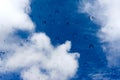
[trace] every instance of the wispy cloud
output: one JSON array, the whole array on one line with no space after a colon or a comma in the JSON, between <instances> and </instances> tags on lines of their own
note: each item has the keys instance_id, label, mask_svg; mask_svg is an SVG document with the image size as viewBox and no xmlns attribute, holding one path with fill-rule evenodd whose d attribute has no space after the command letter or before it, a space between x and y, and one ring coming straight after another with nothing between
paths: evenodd
<instances>
[{"instance_id":1,"label":"wispy cloud","mask_svg":"<svg viewBox=\"0 0 120 80\"><path fill-rule=\"evenodd\" d=\"M9 72L20 70L21 74L21 78L23 78L23 80L67 80L74 76L76 73L78 67L78 63L77 60L79 57L79 53L70 53L71 43L70 41L66 41L65 44L59 45L55 47L51 44L50 38L44 33L35 33L34 30L35 25L34 24L30 18L29 15L30 11L30 0L0 0L0 45L1 43L0 47L1 53L2 51L0 58L0 73ZM13 36L14 33L17 29L30 31L32 35L30 37L29 35L28 41L25 41L21 39L14 35Z\"/></svg>"},{"instance_id":2,"label":"wispy cloud","mask_svg":"<svg viewBox=\"0 0 120 80\"><path fill-rule=\"evenodd\" d=\"M81 11L84 12L90 15L91 20L92 20L98 24L101 25L100 33L99 31L98 34L99 38L100 36L101 42L105 43L103 42L107 43L107 45L103 45L103 47L107 54L108 64L109 67L114 66L118 67L119 66L120 66L119 62L120 60L120 43L119 39L120 41L120 35L119 37L120 33L120 0L113 0L115 1L109 0L96 0L90 1L91 0L86 0L82 2L82 8L79 8L83 10Z\"/></svg>"}]
</instances>

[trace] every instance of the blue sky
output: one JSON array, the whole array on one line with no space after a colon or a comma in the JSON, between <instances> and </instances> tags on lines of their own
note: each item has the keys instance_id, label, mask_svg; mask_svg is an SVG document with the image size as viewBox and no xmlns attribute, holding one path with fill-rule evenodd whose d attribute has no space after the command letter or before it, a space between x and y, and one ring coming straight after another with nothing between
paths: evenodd
<instances>
[{"instance_id":1,"label":"blue sky","mask_svg":"<svg viewBox=\"0 0 120 80\"><path fill-rule=\"evenodd\" d=\"M119 61L120 57L119 52L120 52L119 39L120 39L119 34L120 34L119 29L120 25L119 20L120 14L119 7L120 1L116 0L115 2L108 0L100 1L102 0L96 0L92 1L88 0L30 0L16 0L8 1L10 0L0 1L0 27L0 39L0 44L1 42L0 51L1 51L0 56L0 80L119 80L120 78L119 65L120 67Z\"/></svg>"}]
</instances>

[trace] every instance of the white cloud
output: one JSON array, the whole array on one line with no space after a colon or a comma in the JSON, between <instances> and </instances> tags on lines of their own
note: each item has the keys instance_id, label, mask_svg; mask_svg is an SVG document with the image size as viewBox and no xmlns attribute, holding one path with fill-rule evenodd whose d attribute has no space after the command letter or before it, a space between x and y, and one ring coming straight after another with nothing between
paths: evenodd
<instances>
[{"instance_id":1,"label":"white cloud","mask_svg":"<svg viewBox=\"0 0 120 80\"><path fill-rule=\"evenodd\" d=\"M29 4L30 6L30 1L28 0L0 0L0 42L1 46L0 44L0 49L3 48L3 44L5 48L6 47L9 46L5 44L5 40L7 42L8 40L8 43L11 38L12 37L8 37L11 36L13 32L17 29L27 30L31 30L32 31L34 27L34 25L30 18L29 17L28 13L30 12L30 8Z\"/></svg>"},{"instance_id":2,"label":"white cloud","mask_svg":"<svg viewBox=\"0 0 120 80\"><path fill-rule=\"evenodd\" d=\"M66 80L74 76L77 70L78 66L78 64L77 59L79 58L79 54L77 53L69 53L70 48L71 46L71 44L68 40L66 43L59 46L55 47L51 45L50 40L44 33L38 33L40 34L35 34L30 38L30 42L28 43L24 43L24 46L16 46L16 49L15 49L13 54L8 56L4 61L3 59L2 68L1 66L2 71L13 71L21 69L23 69L22 76L24 80L33 80L31 79L38 80ZM45 73L41 71L42 69L46 71ZM34 67L37 72L35 71L34 73ZM39 79L39 78L43 78L44 79ZM27 70L23 70L26 69L27 67Z\"/></svg>"},{"instance_id":3,"label":"white cloud","mask_svg":"<svg viewBox=\"0 0 120 80\"><path fill-rule=\"evenodd\" d=\"M29 7L30 3L29 0L0 0L0 24L1 28L0 30L3 29L8 30L6 31L10 31L9 29L17 28L18 29L31 29L33 28L33 24L30 19L28 15L28 14L30 11L30 5Z\"/></svg>"},{"instance_id":4,"label":"white cloud","mask_svg":"<svg viewBox=\"0 0 120 80\"><path fill-rule=\"evenodd\" d=\"M0 0L0 45L0 50L4 50L6 54L0 54L3 56L1 60L0 58L0 73L9 72L20 70L21 72L21 76L23 79L24 80L68 80L74 76L75 75L78 68L78 64L77 60L79 57L79 53L70 53L71 43L70 41L66 41L65 44L59 45L55 47L52 45L50 39L46 34L42 33L35 33L34 30L35 25L34 24L31 20L29 16L30 10L30 0ZM16 29L32 31L31 32L32 35L29 37L27 42L21 39L14 35L13 34Z\"/></svg>"},{"instance_id":5,"label":"white cloud","mask_svg":"<svg viewBox=\"0 0 120 80\"><path fill-rule=\"evenodd\" d=\"M113 0L115 1L109 0L96 0L92 1L86 0L83 3L82 10L83 8L82 12L88 13L91 17L92 20L98 24L101 25L101 29L99 33L98 31L98 36L99 36L102 42L104 42L108 43L108 45L104 45L104 49L106 49L107 54L108 64L110 67L113 66L120 66L119 62L120 60L120 54L119 56L120 50L120 45L119 47L120 43L119 41L120 39L120 35L119 37L120 33L120 0Z\"/></svg>"}]
</instances>

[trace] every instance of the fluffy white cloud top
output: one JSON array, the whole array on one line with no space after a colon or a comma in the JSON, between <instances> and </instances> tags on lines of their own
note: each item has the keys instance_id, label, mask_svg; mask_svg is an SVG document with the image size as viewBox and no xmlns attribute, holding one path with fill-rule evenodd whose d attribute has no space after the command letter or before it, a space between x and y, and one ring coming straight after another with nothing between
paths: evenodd
<instances>
[{"instance_id":1,"label":"fluffy white cloud top","mask_svg":"<svg viewBox=\"0 0 120 80\"><path fill-rule=\"evenodd\" d=\"M9 72L20 71L21 75L21 78L24 80L68 80L73 77L76 73L78 68L78 63L79 53L70 53L71 43L70 41L67 41L63 44L59 45L55 47L51 44L50 38L44 33L35 33L34 30L35 25L34 24L30 18L29 16L30 10L30 0L0 0L0 52L1 50L0 57L0 73ZM25 41L21 39L14 35L13 36L14 32L18 29L31 31L32 36L29 36L28 41Z\"/></svg>"},{"instance_id":2,"label":"fluffy white cloud top","mask_svg":"<svg viewBox=\"0 0 120 80\"><path fill-rule=\"evenodd\" d=\"M78 60L79 54L77 53L69 53L70 48L71 46L71 44L68 40L66 43L59 46L55 47L51 45L50 40L44 33L35 34L30 38L30 42L25 42L24 41L23 46L16 46L15 50L12 50L15 52L13 53L2 60L1 65L2 65L1 70L1 72L10 71L14 71L22 69L21 76L24 80L67 80L75 75L76 71L77 71L78 65L77 58Z\"/></svg>"},{"instance_id":3,"label":"fluffy white cloud top","mask_svg":"<svg viewBox=\"0 0 120 80\"><path fill-rule=\"evenodd\" d=\"M100 25L101 27L100 32L99 30L98 35L100 38L102 43L108 43L104 45L103 44L103 49L105 50L107 54L105 55L107 55L108 65L108 66L112 67L111 66L117 67L120 66L120 62L119 64L120 58L120 35L119 37L120 33L120 0L113 0L115 1L109 0L95 0L91 1L89 0L86 0L82 1L82 7L81 5L79 11L81 11L85 13L89 14L91 20L96 23Z\"/></svg>"}]
</instances>

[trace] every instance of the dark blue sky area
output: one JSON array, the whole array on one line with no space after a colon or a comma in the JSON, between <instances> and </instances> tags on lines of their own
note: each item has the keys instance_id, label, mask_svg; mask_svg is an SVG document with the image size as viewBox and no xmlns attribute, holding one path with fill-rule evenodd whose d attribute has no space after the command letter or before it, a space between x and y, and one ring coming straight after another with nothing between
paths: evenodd
<instances>
[{"instance_id":1,"label":"dark blue sky area","mask_svg":"<svg viewBox=\"0 0 120 80\"><path fill-rule=\"evenodd\" d=\"M98 33L99 27L92 22L90 20L88 15L82 13L78 13L78 0L34 0L31 6L32 6L32 12L31 17L32 19L35 23L37 27L36 26L36 31L39 32L45 32L50 38L53 44L56 45L63 43L67 40L70 40L72 43L72 47L71 51L78 52L79 52L81 56L79 60L80 67L77 75L75 79L76 80L81 80L85 78L85 80L90 79L88 76L88 74L97 72L97 71L102 69L106 67L106 60L105 55L102 50L100 42L96 35L97 31Z\"/></svg>"}]
</instances>

